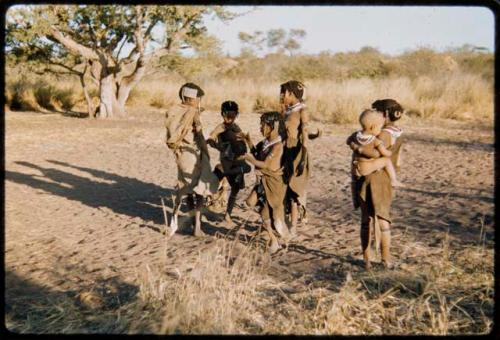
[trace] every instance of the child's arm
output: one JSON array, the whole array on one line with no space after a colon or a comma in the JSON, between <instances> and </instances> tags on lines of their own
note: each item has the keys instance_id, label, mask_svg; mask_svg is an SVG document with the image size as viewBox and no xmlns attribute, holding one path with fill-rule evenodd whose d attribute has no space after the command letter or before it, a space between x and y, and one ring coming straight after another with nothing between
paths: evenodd
<instances>
[{"instance_id":1,"label":"child's arm","mask_svg":"<svg viewBox=\"0 0 500 340\"><path fill-rule=\"evenodd\" d=\"M217 141L219 134L223 132L224 130L224 126L221 122L221 124L217 125L214 129L209 135L209 137L206 142L207 142L207 144L216 149L220 151L220 147Z\"/></svg>"},{"instance_id":2,"label":"child's arm","mask_svg":"<svg viewBox=\"0 0 500 340\"><path fill-rule=\"evenodd\" d=\"M214 128L214 129L209 135L209 139L211 139L215 141L220 133L224 132L224 124L222 123L218 125Z\"/></svg>"},{"instance_id":3,"label":"child's arm","mask_svg":"<svg viewBox=\"0 0 500 340\"><path fill-rule=\"evenodd\" d=\"M356 144L357 151L359 155L360 155L367 158L377 158L381 157L381 153L375 148L367 148L362 146L358 144Z\"/></svg>"},{"instance_id":4,"label":"child's arm","mask_svg":"<svg viewBox=\"0 0 500 340\"><path fill-rule=\"evenodd\" d=\"M248 153L239 158L245 160L252 164L257 168L261 169L274 170L279 167L280 160L283 152L283 144L279 143L272 147L272 150L263 162L256 159L253 155Z\"/></svg>"},{"instance_id":5,"label":"child's arm","mask_svg":"<svg viewBox=\"0 0 500 340\"><path fill-rule=\"evenodd\" d=\"M387 149L384 144L380 139L376 139L375 142L375 149L379 151L381 156L386 157L390 157L392 154L392 152Z\"/></svg>"},{"instance_id":6,"label":"child's arm","mask_svg":"<svg viewBox=\"0 0 500 340\"><path fill-rule=\"evenodd\" d=\"M306 109L302 109L300 113L301 127L302 145L306 148L307 148L309 136L308 133L308 128L309 118Z\"/></svg>"},{"instance_id":7,"label":"child's arm","mask_svg":"<svg viewBox=\"0 0 500 340\"><path fill-rule=\"evenodd\" d=\"M351 138L352 136L347 139L346 143L353 151L358 153L360 156L368 158L379 158L381 155L379 151L377 149L373 148L367 148L355 142L353 138Z\"/></svg>"}]
</instances>

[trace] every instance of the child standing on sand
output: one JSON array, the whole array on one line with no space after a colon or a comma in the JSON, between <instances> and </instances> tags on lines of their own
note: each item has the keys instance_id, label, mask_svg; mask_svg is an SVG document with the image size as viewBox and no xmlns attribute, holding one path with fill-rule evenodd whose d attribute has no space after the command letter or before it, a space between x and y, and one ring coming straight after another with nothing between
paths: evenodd
<instances>
[{"instance_id":1,"label":"child standing on sand","mask_svg":"<svg viewBox=\"0 0 500 340\"><path fill-rule=\"evenodd\" d=\"M239 191L245 187L244 174L250 172L251 168L244 160L238 160L237 158L243 155L247 152L246 143L240 137L242 131L235 121L239 113L238 103L232 101L224 101L221 106L221 114L223 118L223 122L216 127L210 134L207 144L217 149L220 153L220 163L214 171L219 180L228 182L230 187L230 195L228 200L226 213L224 219L229 225L233 224L231 216Z\"/></svg>"},{"instance_id":2,"label":"child standing on sand","mask_svg":"<svg viewBox=\"0 0 500 340\"><path fill-rule=\"evenodd\" d=\"M376 137L381 132L385 122L383 115L375 110L369 109L362 112L359 119L362 129L354 133L347 139L347 143L353 149L352 168L353 174L357 177L366 176L378 170L383 169L387 172L391 180L392 187L402 187L404 186L397 178L395 170L390 158L392 154L384 145L384 143ZM369 158L367 154L374 154L379 154L380 158Z\"/></svg>"}]
</instances>

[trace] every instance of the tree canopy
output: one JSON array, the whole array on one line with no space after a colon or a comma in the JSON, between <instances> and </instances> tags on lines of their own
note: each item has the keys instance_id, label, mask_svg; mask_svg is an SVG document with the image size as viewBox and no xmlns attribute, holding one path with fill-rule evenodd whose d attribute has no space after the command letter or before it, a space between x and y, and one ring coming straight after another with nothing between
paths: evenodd
<instances>
[{"instance_id":1,"label":"tree canopy","mask_svg":"<svg viewBox=\"0 0 500 340\"><path fill-rule=\"evenodd\" d=\"M9 8L6 23L6 50L8 61L28 62L36 66L43 66L47 70L58 72L64 71L80 73L89 70L92 78L99 84L100 94L100 116L111 116L115 113L124 113L125 102L131 90L146 73L149 66L161 57L189 47L202 52L209 52L218 46L216 38L208 34L204 22L208 16L215 16L224 21L233 19L236 15L219 6L168 6L150 5L146 6L104 5L28 5Z\"/></svg>"}]
</instances>

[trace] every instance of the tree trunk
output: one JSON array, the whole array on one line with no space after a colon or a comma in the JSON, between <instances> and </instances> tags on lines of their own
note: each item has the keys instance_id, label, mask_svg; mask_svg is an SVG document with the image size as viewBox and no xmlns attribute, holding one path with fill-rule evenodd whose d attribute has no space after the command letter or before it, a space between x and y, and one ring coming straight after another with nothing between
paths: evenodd
<instances>
[{"instance_id":1,"label":"tree trunk","mask_svg":"<svg viewBox=\"0 0 500 340\"><path fill-rule=\"evenodd\" d=\"M131 91L134 85L130 83L126 82L122 82L121 86L119 88L117 95L117 106L120 107L125 113L125 105Z\"/></svg>"},{"instance_id":2,"label":"tree trunk","mask_svg":"<svg viewBox=\"0 0 500 340\"><path fill-rule=\"evenodd\" d=\"M106 118L113 117L113 96L114 96L112 75L108 74L107 76L100 79L100 101L99 114L99 118Z\"/></svg>"},{"instance_id":3,"label":"tree trunk","mask_svg":"<svg viewBox=\"0 0 500 340\"><path fill-rule=\"evenodd\" d=\"M118 88L117 93L117 106L125 113L125 105L131 91L145 75L146 68L143 55L138 60L135 68L132 74L128 76L123 78Z\"/></svg>"},{"instance_id":4,"label":"tree trunk","mask_svg":"<svg viewBox=\"0 0 500 340\"><path fill-rule=\"evenodd\" d=\"M81 84L87 104L88 110L88 114L89 118L95 118L95 109L93 105L92 100L89 94L86 86L85 79L84 80L85 73L83 73L79 75Z\"/></svg>"},{"instance_id":5,"label":"tree trunk","mask_svg":"<svg viewBox=\"0 0 500 340\"><path fill-rule=\"evenodd\" d=\"M110 118L116 116L123 116L126 114L124 105L120 104L116 97L114 89L114 83L113 76L114 75L110 74L100 80L100 99L99 114L99 118Z\"/></svg>"}]
</instances>

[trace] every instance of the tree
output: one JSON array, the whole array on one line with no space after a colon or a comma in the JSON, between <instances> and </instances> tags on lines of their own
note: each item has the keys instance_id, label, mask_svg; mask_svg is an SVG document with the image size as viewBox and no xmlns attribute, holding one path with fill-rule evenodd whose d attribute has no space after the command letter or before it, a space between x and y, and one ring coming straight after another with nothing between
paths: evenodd
<instances>
[{"instance_id":1,"label":"tree","mask_svg":"<svg viewBox=\"0 0 500 340\"><path fill-rule=\"evenodd\" d=\"M288 51L289 55L292 55L294 51L299 50L301 46L298 40L305 38L306 34L305 30L301 29L291 29L288 33L283 29L272 29L267 32L267 44L270 49L276 49L278 53L283 53L284 51Z\"/></svg>"},{"instance_id":2,"label":"tree","mask_svg":"<svg viewBox=\"0 0 500 340\"><path fill-rule=\"evenodd\" d=\"M272 29L267 32L267 45L269 49L273 49L273 48L278 50L278 53L281 53L283 50L283 46L286 36L286 31L283 29Z\"/></svg>"},{"instance_id":3,"label":"tree","mask_svg":"<svg viewBox=\"0 0 500 340\"><path fill-rule=\"evenodd\" d=\"M256 31L252 34L244 32L239 32L239 39L245 45L242 49L242 55L247 54L254 55L256 51L263 51L262 46L265 42L269 51L275 51L278 53L282 53L286 50L291 56L295 50L296 51L300 49L301 45L299 41L300 39L304 39L306 35L306 31L302 29L291 29L288 33L283 29L270 29L265 35L260 31Z\"/></svg>"},{"instance_id":4,"label":"tree","mask_svg":"<svg viewBox=\"0 0 500 340\"><path fill-rule=\"evenodd\" d=\"M256 31L252 34L244 32L239 32L238 37L244 46L241 51L241 55L249 55L253 56L259 52L263 51L263 46L262 46L266 39L262 31Z\"/></svg>"},{"instance_id":5,"label":"tree","mask_svg":"<svg viewBox=\"0 0 500 340\"><path fill-rule=\"evenodd\" d=\"M141 80L159 58L184 48L195 47L202 44L209 35L202 21L209 15L214 15L224 21L232 19L235 15L219 6L131 6L109 5L102 6L90 5L43 5L15 7L10 9L7 16L6 33L6 52L32 60L37 60L52 66L57 66L79 76L84 80L84 76L87 71L99 86L99 117L108 117L125 114L125 104L132 88ZM159 38L153 36L154 29L163 29L163 36ZM127 54L124 48L127 44L130 48Z\"/></svg>"}]
</instances>

